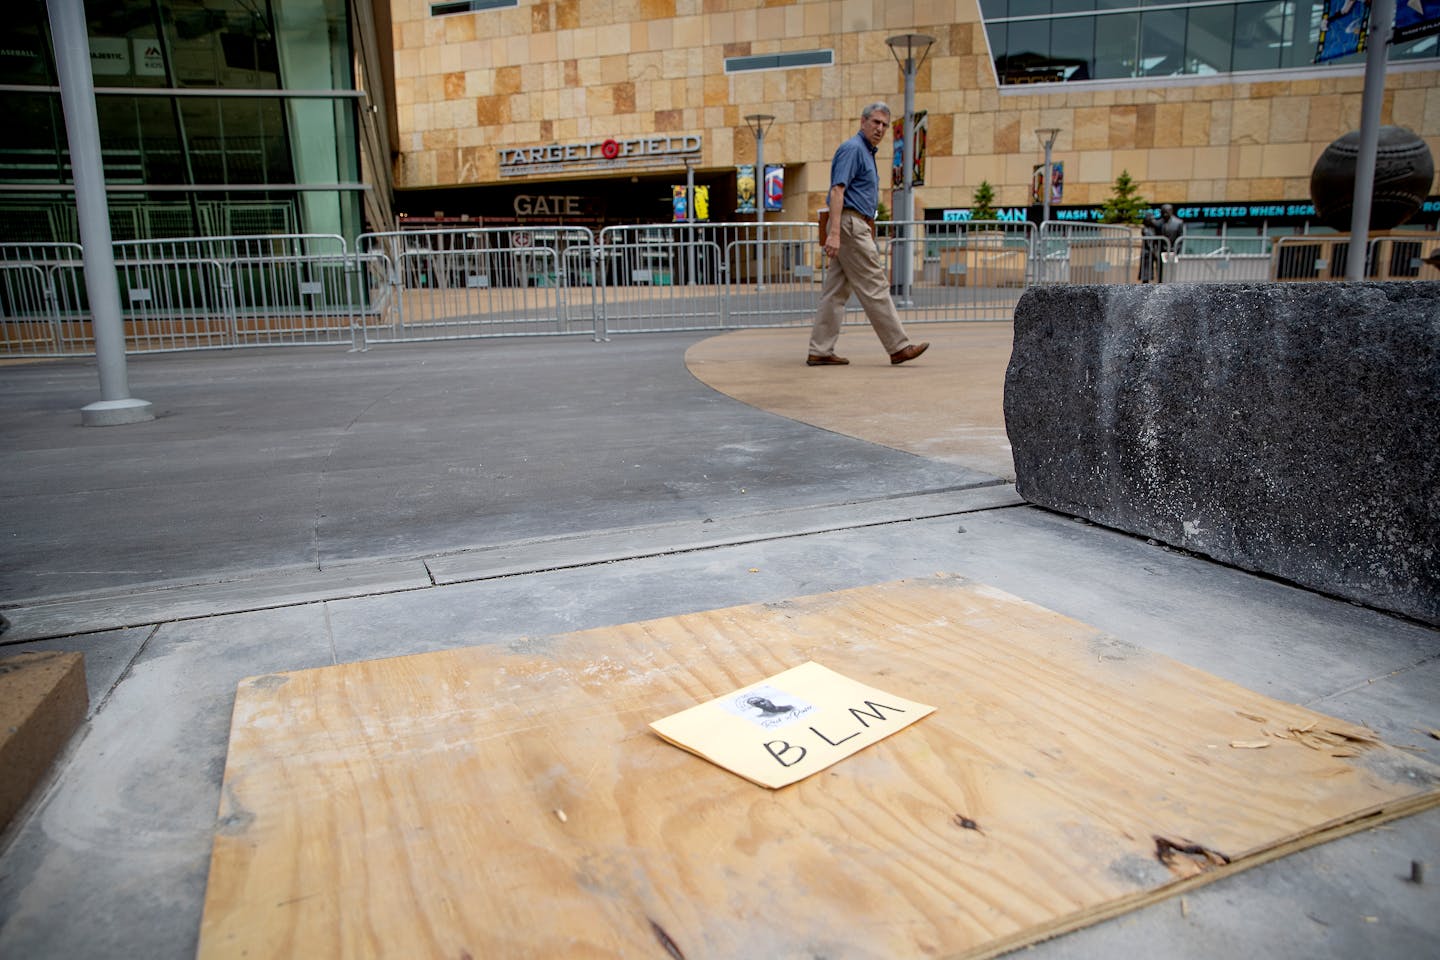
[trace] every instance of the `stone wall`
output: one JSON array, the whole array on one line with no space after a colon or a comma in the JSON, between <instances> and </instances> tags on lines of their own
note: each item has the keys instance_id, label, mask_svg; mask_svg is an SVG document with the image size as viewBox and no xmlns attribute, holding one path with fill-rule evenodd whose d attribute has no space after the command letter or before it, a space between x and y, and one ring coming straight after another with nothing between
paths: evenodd
<instances>
[{"instance_id":1,"label":"stone wall","mask_svg":"<svg viewBox=\"0 0 1440 960\"><path fill-rule=\"evenodd\" d=\"M1235 204L1288 200L1308 203L1310 169L1326 144L1359 125L1363 76L1357 71L1298 71L1299 77L1146 79L1120 84L998 87L986 33L973 0L527 0L516 8L432 17L430 0L391 0L399 154L396 175L400 189L500 183L497 149L663 134L693 134L703 137L702 170L755 162L755 142L743 118L756 112L776 116L765 143L767 162L787 164L787 198L780 219L812 219L828 185L828 166L835 147L857 130L859 109L878 97L903 111L904 79L885 38L910 31L936 38L916 77L916 108L928 111L926 184L917 194L918 208L968 207L982 180L994 186L998 208L1029 204L1032 168L1044 158L1034 130L1058 128L1055 159L1065 163L1065 204L1102 203L1122 169L1139 182L1142 195L1153 203ZM1413 128L1440 156L1440 71L1393 63L1387 76L1382 122ZM832 66L726 74L725 58L811 50L833 50ZM882 170L888 170L890 139L881 147Z\"/></svg>"},{"instance_id":2,"label":"stone wall","mask_svg":"<svg viewBox=\"0 0 1440 960\"><path fill-rule=\"evenodd\" d=\"M1025 293L1016 308L1014 352L1007 373L1004 407L1021 496L1034 503L1356 601L1440 625L1440 282L1035 287Z\"/></svg>"}]
</instances>

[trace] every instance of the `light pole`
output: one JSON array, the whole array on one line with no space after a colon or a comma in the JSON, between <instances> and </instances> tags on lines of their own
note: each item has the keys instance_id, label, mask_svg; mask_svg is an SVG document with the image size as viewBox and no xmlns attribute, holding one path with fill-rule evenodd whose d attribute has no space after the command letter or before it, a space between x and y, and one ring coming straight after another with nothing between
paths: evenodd
<instances>
[{"instance_id":1,"label":"light pole","mask_svg":"<svg viewBox=\"0 0 1440 960\"><path fill-rule=\"evenodd\" d=\"M1365 280L1369 225L1372 206L1377 152L1383 102L1386 63L1392 38L1395 13L1395 0L1377 0L1371 7L1362 103L1361 122L1352 201L1351 233L1347 251L1345 280L1360 281Z\"/></svg>"},{"instance_id":2,"label":"light pole","mask_svg":"<svg viewBox=\"0 0 1440 960\"><path fill-rule=\"evenodd\" d=\"M887 38L886 42L904 73L904 112L902 164L902 197L896 208L896 219L900 221L902 255L898 275L894 280L900 285L902 298L908 302L913 274L913 262L908 242L913 218L913 170L916 133L914 126L914 98L916 74L934 41L934 37L920 34L903 34Z\"/></svg>"},{"instance_id":3,"label":"light pole","mask_svg":"<svg viewBox=\"0 0 1440 960\"><path fill-rule=\"evenodd\" d=\"M114 264L107 195L102 165L97 109L95 103L87 27L83 0L51 0L48 9L70 156L73 166L77 216L83 247L84 276L90 303L102 399L81 408L82 424L89 426L119 425L154 420L153 404L130 396L119 290Z\"/></svg>"},{"instance_id":4,"label":"light pole","mask_svg":"<svg viewBox=\"0 0 1440 960\"><path fill-rule=\"evenodd\" d=\"M764 239L765 195L766 191L764 156L764 141L765 135L775 119L774 115L764 114L752 114L744 117L756 140L757 224L756 265L757 288L763 288L765 282Z\"/></svg>"},{"instance_id":5,"label":"light pole","mask_svg":"<svg viewBox=\"0 0 1440 960\"><path fill-rule=\"evenodd\" d=\"M1041 128L1034 131L1043 148L1044 154L1044 167L1041 191L1043 210L1041 226L1050 220L1051 212L1052 149L1060 131L1058 128Z\"/></svg>"}]
</instances>

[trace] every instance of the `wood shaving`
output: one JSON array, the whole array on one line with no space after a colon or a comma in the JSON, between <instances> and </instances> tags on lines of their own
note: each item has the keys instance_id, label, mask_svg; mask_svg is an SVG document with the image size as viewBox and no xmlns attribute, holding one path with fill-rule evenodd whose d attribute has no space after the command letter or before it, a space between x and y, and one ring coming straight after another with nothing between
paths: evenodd
<instances>
[{"instance_id":1,"label":"wood shaving","mask_svg":"<svg viewBox=\"0 0 1440 960\"><path fill-rule=\"evenodd\" d=\"M1271 745L1268 741L1258 740L1236 740L1230 742L1229 746L1238 749L1262 749L1267 748Z\"/></svg>"}]
</instances>

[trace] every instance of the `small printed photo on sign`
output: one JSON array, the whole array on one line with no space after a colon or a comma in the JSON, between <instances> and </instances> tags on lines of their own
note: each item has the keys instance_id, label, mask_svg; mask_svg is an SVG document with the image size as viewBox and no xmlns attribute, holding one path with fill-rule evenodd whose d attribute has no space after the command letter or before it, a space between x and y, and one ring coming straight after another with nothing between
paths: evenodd
<instances>
[{"instance_id":1,"label":"small printed photo on sign","mask_svg":"<svg viewBox=\"0 0 1440 960\"><path fill-rule=\"evenodd\" d=\"M813 705L791 694L785 692L769 684L763 683L738 694L725 702L726 709L736 716L742 717L765 729L775 729L797 721L815 710Z\"/></svg>"}]
</instances>

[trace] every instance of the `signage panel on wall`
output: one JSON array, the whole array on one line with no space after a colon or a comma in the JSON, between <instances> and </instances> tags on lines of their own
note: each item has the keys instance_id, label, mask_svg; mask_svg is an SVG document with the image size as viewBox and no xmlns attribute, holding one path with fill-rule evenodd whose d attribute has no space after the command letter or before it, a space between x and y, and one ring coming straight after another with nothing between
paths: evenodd
<instances>
[{"instance_id":1,"label":"signage panel on wall","mask_svg":"<svg viewBox=\"0 0 1440 960\"><path fill-rule=\"evenodd\" d=\"M1429 34L1440 33L1440 0L1398 0L1392 40L1396 43L1406 42Z\"/></svg>"},{"instance_id":2,"label":"signage panel on wall","mask_svg":"<svg viewBox=\"0 0 1440 960\"><path fill-rule=\"evenodd\" d=\"M134 69L134 73L139 76L158 76L163 77L165 74L163 57L158 39L152 38L135 38L131 39Z\"/></svg>"},{"instance_id":3,"label":"signage panel on wall","mask_svg":"<svg viewBox=\"0 0 1440 960\"><path fill-rule=\"evenodd\" d=\"M672 185L672 219L676 222L686 222L689 218L689 204L686 197L687 187L683 185ZM696 222L709 220L709 187L705 185L696 185L693 189L693 218Z\"/></svg>"},{"instance_id":4,"label":"signage panel on wall","mask_svg":"<svg viewBox=\"0 0 1440 960\"><path fill-rule=\"evenodd\" d=\"M91 37L89 43L93 76L108 76L127 75L131 73L131 44L127 38Z\"/></svg>"},{"instance_id":5,"label":"signage panel on wall","mask_svg":"<svg viewBox=\"0 0 1440 960\"><path fill-rule=\"evenodd\" d=\"M752 214L756 212L756 177L754 165L737 165L737 200L736 213L745 214Z\"/></svg>"},{"instance_id":6,"label":"signage panel on wall","mask_svg":"<svg viewBox=\"0 0 1440 960\"><path fill-rule=\"evenodd\" d=\"M928 112L923 110L914 112L916 135L913 162L912 186L924 186L925 161L928 130ZM893 147L892 178L892 187L898 189L903 187L903 154L905 134L903 115L895 119L892 130Z\"/></svg>"},{"instance_id":7,"label":"signage panel on wall","mask_svg":"<svg viewBox=\"0 0 1440 960\"><path fill-rule=\"evenodd\" d=\"M1370 13L1370 0L1324 0L1319 39L1314 62L1320 63L1363 51L1366 45Z\"/></svg>"},{"instance_id":8,"label":"signage panel on wall","mask_svg":"<svg viewBox=\"0 0 1440 960\"><path fill-rule=\"evenodd\" d=\"M613 138L575 143L512 148L502 147L498 149L500 176L511 176L619 169L683 166L684 162L698 160L701 155L703 142L700 135L656 136L620 139Z\"/></svg>"},{"instance_id":9,"label":"signage panel on wall","mask_svg":"<svg viewBox=\"0 0 1440 960\"><path fill-rule=\"evenodd\" d=\"M1059 203L1063 199L1064 171L1063 161L1056 161L1051 163L1051 193L1050 200L1052 204ZM1033 203L1043 203L1041 183L1043 181L1045 165L1041 163L1034 166L1032 172L1031 198Z\"/></svg>"},{"instance_id":10,"label":"signage panel on wall","mask_svg":"<svg viewBox=\"0 0 1440 960\"><path fill-rule=\"evenodd\" d=\"M764 200L766 212L781 210L783 205L784 187L784 167L780 165L773 165L767 164L765 171L765 189Z\"/></svg>"}]
</instances>

